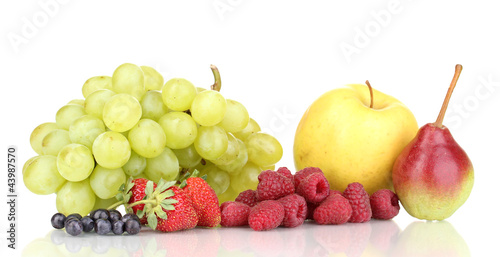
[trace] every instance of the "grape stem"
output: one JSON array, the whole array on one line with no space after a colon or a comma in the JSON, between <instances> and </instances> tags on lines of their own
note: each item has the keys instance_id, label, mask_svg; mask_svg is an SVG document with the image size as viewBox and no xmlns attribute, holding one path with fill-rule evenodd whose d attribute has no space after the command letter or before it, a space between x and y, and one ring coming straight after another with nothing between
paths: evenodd
<instances>
[{"instance_id":1,"label":"grape stem","mask_svg":"<svg viewBox=\"0 0 500 257\"><path fill-rule=\"evenodd\" d=\"M123 204L125 204L125 203L124 201L120 201L118 202L117 202L105 209L108 209L106 210L114 209L119 206Z\"/></svg>"},{"instance_id":2,"label":"grape stem","mask_svg":"<svg viewBox=\"0 0 500 257\"><path fill-rule=\"evenodd\" d=\"M221 80L220 73L218 69L215 65L210 65L210 67L213 73L215 82L213 83L215 84L211 85L211 90L214 90L219 92L221 88Z\"/></svg>"}]
</instances>

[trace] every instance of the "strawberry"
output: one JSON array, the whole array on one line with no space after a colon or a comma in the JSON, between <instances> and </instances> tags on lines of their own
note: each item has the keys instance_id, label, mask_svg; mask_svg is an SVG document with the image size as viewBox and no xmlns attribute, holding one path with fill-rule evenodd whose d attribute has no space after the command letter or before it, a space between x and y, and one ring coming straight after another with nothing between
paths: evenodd
<instances>
[{"instance_id":1,"label":"strawberry","mask_svg":"<svg viewBox=\"0 0 500 257\"><path fill-rule=\"evenodd\" d=\"M125 204L126 209L127 213L133 213L139 216L139 212L144 212L145 204L138 204L132 205L135 203L141 201L145 199L147 194L146 189L148 187L148 183L150 184L149 188L150 192L155 190L157 186L154 182L143 178L136 178L138 179L129 178L129 180L120 187L119 192L116 196L120 204ZM147 220L145 216L139 220L143 225L147 224ZM131 205L131 207L127 206Z\"/></svg>"},{"instance_id":2,"label":"strawberry","mask_svg":"<svg viewBox=\"0 0 500 257\"><path fill-rule=\"evenodd\" d=\"M218 198L214 190L203 178L197 177L190 177L185 180L186 184L184 188L183 188L187 195L191 200L194 208L199 218L197 226L214 227L219 225L221 221L221 211L220 211Z\"/></svg>"},{"instance_id":3,"label":"strawberry","mask_svg":"<svg viewBox=\"0 0 500 257\"><path fill-rule=\"evenodd\" d=\"M181 230L194 228L198 223L198 217L195 210L191 204L189 197L184 190L176 186L172 186L162 193L162 194L166 193L167 195L174 194L165 200L172 204L164 204L165 202L158 206L163 210L149 213L148 216L148 222L153 229L165 232L171 232ZM157 224L156 224L155 219L157 220Z\"/></svg>"},{"instance_id":4,"label":"strawberry","mask_svg":"<svg viewBox=\"0 0 500 257\"><path fill-rule=\"evenodd\" d=\"M127 202L130 204L139 201L143 200L146 195L145 191L147 183L149 180L142 178L138 178L132 180L133 185L130 190L132 194L129 201ZM144 210L145 205L144 204L140 204L132 207L133 213L137 215L138 210L139 211ZM140 219L141 224L147 224L147 219L145 216ZM157 185L153 181L153 189L156 189Z\"/></svg>"}]
</instances>

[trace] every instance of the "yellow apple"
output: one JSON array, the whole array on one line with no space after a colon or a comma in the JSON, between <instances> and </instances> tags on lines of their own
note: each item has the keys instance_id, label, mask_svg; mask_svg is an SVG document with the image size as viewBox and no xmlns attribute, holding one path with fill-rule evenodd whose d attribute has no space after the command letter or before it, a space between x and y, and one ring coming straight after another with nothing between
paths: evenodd
<instances>
[{"instance_id":1,"label":"yellow apple","mask_svg":"<svg viewBox=\"0 0 500 257\"><path fill-rule=\"evenodd\" d=\"M396 158L402 150L415 136L418 130L418 124L412 112L402 103L393 97L375 90L369 86L360 84L351 84L344 87L332 90L319 97L308 109L303 116L296 130L294 145L294 160L297 171L306 167L319 167L324 173L329 182L332 189L343 191L349 183L356 182L361 183L370 195L379 189L385 188L393 190L391 177L393 164Z\"/></svg>"}]
</instances>

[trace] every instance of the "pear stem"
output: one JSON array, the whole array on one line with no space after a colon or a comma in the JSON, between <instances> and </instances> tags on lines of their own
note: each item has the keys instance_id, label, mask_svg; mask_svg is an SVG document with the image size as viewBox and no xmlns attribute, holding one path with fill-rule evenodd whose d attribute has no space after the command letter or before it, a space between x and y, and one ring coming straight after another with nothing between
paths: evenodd
<instances>
[{"instance_id":1,"label":"pear stem","mask_svg":"<svg viewBox=\"0 0 500 257\"><path fill-rule=\"evenodd\" d=\"M365 82L369 89L370 95L370 108L373 108L373 90L368 80L365 81L367 82Z\"/></svg>"},{"instance_id":2,"label":"pear stem","mask_svg":"<svg viewBox=\"0 0 500 257\"><path fill-rule=\"evenodd\" d=\"M221 80L220 73L218 69L215 65L210 65L210 67L213 73L215 81L213 85L211 85L211 90L220 91L221 87Z\"/></svg>"},{"instance_id":3,"label":"pear stem","mask_svg":"<svg viewBox=\"0 0 500 257\"><path fill-rule=\"evenodd\" d=\"M453 91L457 83L459 77L463 68L462 65L458 64L455 67L455 73L454 75L451 83L448 90L444 101L438 116L434 124L435 127L442 128L442 124L448 105L450 99Z\"/></svg>"}]
</instances>

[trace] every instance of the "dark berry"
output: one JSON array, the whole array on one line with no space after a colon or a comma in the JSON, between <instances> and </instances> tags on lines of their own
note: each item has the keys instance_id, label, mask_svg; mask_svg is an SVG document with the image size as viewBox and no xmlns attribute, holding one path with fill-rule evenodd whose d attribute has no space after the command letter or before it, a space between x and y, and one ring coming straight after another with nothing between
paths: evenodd
<instances>
[{"instance_id":1,"label":"dark berry","mask_svg":"<svg viewBox=\"0 0 500 257\"><path fill-rule=\"evenodd\" d=\"M75 217L76 218L79 220L83 217L78 213L74 213L69 215L68 214L67 218Z\"/></svg>"},{"instance_id":2,"label":"dark berry","mask_svg":"<svg viewBox=\"0 0 500 257\"><path fill-rule=\"evenodd\" d=\"M105 219L97 219L95 222L95 226L94 228L97 234L102 235L107 234L111 232L111 224L109 220Z\"/></svg>"},{"instance_id":3,"label":"dark berry","mask_svg":"<svg viewBox=\"0 0 500 257\"><path fill-rule=\"evenodd\" d=\"M81 220L83 227L83 231L85 232L89 232L93 230L94 228L94 224L95 224L93 219L88 216L86 216L81 219Z\"/></svg>"},{"instance_id":4,"label":"dark berry","mask_svg":"<svg viewBox=\"0 0 500 257\"><path fill-rule=\"evenodd\" d=\"M79 219L74 216L70 217L66 217L65 221L64 222L64 227L67 227L67 225L69 221L75 220L79 221Z\"/></svg>"},{"instance_id":5,"label":"dark berry","mask_svg":"<svg viewBox=\"0 0 500 257\"><path fill-rule=\"evenodd\" d=\"M128 219L125 223L125 226L124 226L127 233L133 235L139 233L141 226L140 221L139 221L135 219L131 218L132 219Z\"/></svg>"},{"instance_id":6,"label":"dark berry","mask_svg":"<svg viewBox=\"0 0 500 257\"><path fill-rule=\"evenodd\" d=\"M122 217L121 213L119 211L112 209L114 210L109 210L109 220L112 222L116 221L121 219Z\"/></svg>"},{"instance_id":7,"label":"dark berry","mask_svg":"<svg viewBox=\"0 0 500 257\"><path fill-rule=\"evenodd\" d=\"M108 220L110 214L108 210L104 209L97 209L93 214L93 216L91 216L94 220L95 221L99 219L103 219Z\"/></svg>"},{"instance_id":8,"label":"dark berry","mask_svg":"<svg viewBox=\"0 0 500 257\"><path fill-rule=\"evenodd\" d=\"M76 236L80 234L83 230L83 226L81 221L77 219L70 219L66 224L66 232L71 235Z\"/></svg>"},{"instance_id":9,"label":"dark berry","mask_svg":"<svg viewBox=\"0 0 500 257\"><path fill-rule=\"evenodd\" d=\"M52 216L51 221L52 226L57 229L61 229L64 228L64 225L66 218L65 214L57 213Z\"/></svg>"},{"instance_id":10,"label":"dark berry","mask_svg":"<svg viewBox=\"0 0 500 257\"><path fill-rule=\"evenodd\" d=\"M112 231L115 235L119 235L123 234L124 230L124 222L120 220L117 220L112 222Z\"/></svg>"},{"instance_id":11,"label":"dark berry","mask_svg":"<svg viewBox=\"0 0 500 257\"><path fill-rule=\"evenodd\" d=\"M128 213L124 215L121 219L125 224L128 221L126 220L133 219L134 219L140 222L140 221L139 217L135 214L131 213Z\"/></svg>"}]
</instances>

